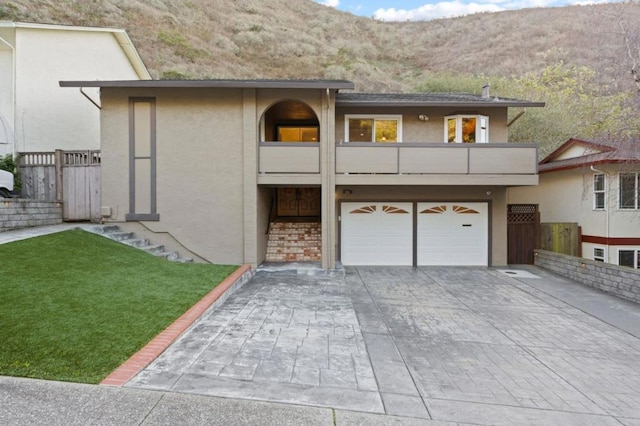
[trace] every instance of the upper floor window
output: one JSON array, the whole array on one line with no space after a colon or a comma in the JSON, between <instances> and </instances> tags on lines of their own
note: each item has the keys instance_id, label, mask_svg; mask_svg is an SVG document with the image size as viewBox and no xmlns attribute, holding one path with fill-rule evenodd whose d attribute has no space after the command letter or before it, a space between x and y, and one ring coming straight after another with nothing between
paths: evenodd
<instances>
[{"instance_id":1,"label":"upper floor window","mask_svg":"<svg viewBox=\"0 0 640 426\"><path fill-rule=\"evenodd\" d=\"M620 173L619 178L619 209L640 209L640 173Z\"/></svg>"},{"instance_id":2,"label":"upper floor window","mask_svg":"<svg viewBox=\"0 0 640 426\"><path fill-rule=\"evenodd\" d=\"M488 142L488 117L480 115L453 115L445 117L445 141L449 143L484 143Z\"/></svg>"},{"instance_id":3,"label":"upper floor window","mask_svg":"<svg viewBox=\"0 0 640 426\"><path fill-rule=\"evenodd\" d=\"M595 174L593 177L593 194L594 210L600 210L605 208L605 174Z\"/></svg>"},{"instance_id":4,"label":"upper floor window","mask_svg":"<svg viewBox=\"0 0 640 426\"><path fill-rule=\"evenodd\" d=\"M348 142L369 142L376 143L401 142L402 138L402 116L398 115L377 115L373 116L367 115L345 115L345 140Z\"/></svg>"}]
</instances>

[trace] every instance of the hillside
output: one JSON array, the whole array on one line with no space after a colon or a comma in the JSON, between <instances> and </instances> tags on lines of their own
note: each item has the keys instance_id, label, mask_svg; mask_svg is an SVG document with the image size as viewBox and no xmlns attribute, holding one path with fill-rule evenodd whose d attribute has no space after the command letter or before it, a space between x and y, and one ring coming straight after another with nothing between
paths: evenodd
<instances>
[{"instance_id":1,"label":"hillside","mask_svg":"<svg viewBox=\"0 0 640 426\"><path fill-rule=\"evenodd\" d=\"M561 60L568 64L585 65L597 71L599 82L627 84L628 72L617 66L625 54L618 21L622 17L630 22L640 22L640 4L617 4L531 9L421 22L385 23L357 16L320 5L310 0L233 0L13 0L0 3L0 20L126 28L154 78L343 78L354 80L358 90L399 91L413 90L434 74L464 74L488 76L518 76Z\"/></svg>"}]
</instances>

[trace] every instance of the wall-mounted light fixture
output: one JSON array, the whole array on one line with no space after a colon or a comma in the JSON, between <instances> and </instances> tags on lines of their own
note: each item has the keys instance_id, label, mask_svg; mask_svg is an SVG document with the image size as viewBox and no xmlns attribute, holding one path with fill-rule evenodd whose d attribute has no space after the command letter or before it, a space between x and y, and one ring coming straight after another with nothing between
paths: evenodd
<instances>
[{"instance_id":1,"label":"wall-mounted light fixture","mask_svg":"<svg viewBox=\"0 0 640 426\"><path fill-rule=\"evenodd\" d=\"M418 117L419 120L425 122L429 120L429 117L428 116L424 114L420 114Z\"/></svg>"}]
</instances>

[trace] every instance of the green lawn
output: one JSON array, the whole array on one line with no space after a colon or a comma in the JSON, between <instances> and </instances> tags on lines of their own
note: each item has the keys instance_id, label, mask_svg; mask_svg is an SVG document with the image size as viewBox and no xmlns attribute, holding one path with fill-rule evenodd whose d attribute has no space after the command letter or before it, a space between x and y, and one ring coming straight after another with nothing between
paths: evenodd
<instances>
[{"instance_id":1,"label":"green lawn","mask_svg":"<svg viewBox=\"0 0 640 426\"><path fill-rule=\"evenodd\" d=\"M90 383L97 383L143 346L238 267L229 265L185 264L173 263L85 231L72 230L54 234L0 245L0 375L17 376Z\"/></svg>"}]
</instances>

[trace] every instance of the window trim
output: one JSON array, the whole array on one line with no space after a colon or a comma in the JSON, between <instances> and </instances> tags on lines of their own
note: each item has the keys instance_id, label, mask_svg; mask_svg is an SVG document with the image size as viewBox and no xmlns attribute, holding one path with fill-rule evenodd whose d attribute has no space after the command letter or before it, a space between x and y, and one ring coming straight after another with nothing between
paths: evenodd
<instances>
[{"instance_id":1,"label":"window trim","mask_svg":"<svg viewBox=\"0 0 640 426\"><path fill-rule=\"evenodd\" d=\"M599 246L597 247L593 247L593 260L596 261L605 262L606 260L606 248L604 247ZM602 255L596 255L596 250L600 250L602 251Z\"/></svg>"},{"instance_id":2,"label":"window trim","mask_svg":"<svg viewBox=\"0 0 640 426\"><path fill-rule=\"evenodd\" d=\"M633 269L640 269L640 248L619 248L617 251L617 265L622 266L635 268ZM629 251L633 253L634 264L633 266L623 265L620 264L620 254L624 251Z\"/></svg>"},{"instance_id":3,"label":"window trim","mask_svg":"<svg viewBox=\"0 0 640 426\"><path fill-rule=\"evenodd\" d=\"M593 176L593 210L598 211L602 211L606 210L607 204L606 198L607 184L607 179L605 173L595 173ZM596 180L598 176L602 176L603 181L601 190L598 190L596 186ZM603 203L602 207L598 207L597 202L597 196L602 193L602 203Z\"/></svg>"},{"instance_id":4,"label":"window trim","mask_svg":"<svg viewBox=\"0 0 640 426\"><path fill-rule=\"evenodd\" d=\"M618 175L618 209L627 211L638 210L640 209L640 173L636 172L619 172ZM635 177L634 182L634 207L622 207L622 175L632 175Z\"/></svg>"},{"instance_id":5,"label":"window trim","mask_svg":"<svg viewBox=\"0 0 640 426\"><path fill-rule=\"evenodd\" d=\"M476 136L480 134L480 138L476 137L476 141L467 143L489 143L489 116L478 114L452 114L444 117L444 143L464 143L462 140L462 120L466 118L476 118L476 130L475 128ZM453 118L456 118L456 135L453 141L449 142L448 121ZM485 119L485 127L483 133L482 122ZM481 137L484 133L484 138ZM483 140L477 140L479 139L485 139Z\"/></svg>"},{"instance_id":6,"label":"window trim","mask_svg":"<svg viewBox=\"0 0 640 426\"><path fill-rule=\"evenodd\" d=\"M373 140L370 142L360 142L363 143L386 143L384 142L375 142L375 120L393 120L397 121L397 142L386 142L389 143L402 143L402 120L403 116L400 114L344 114L345 142L350 142L349 137L349 121L352 119L369 119L373 120L372 137Z\"/></svg>"}]
</instances>

